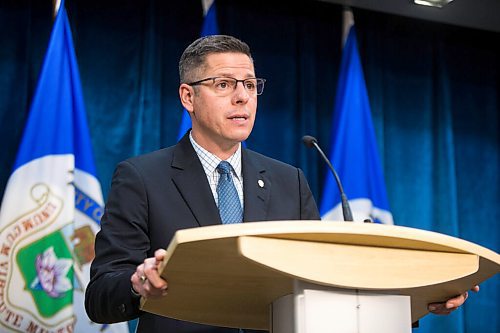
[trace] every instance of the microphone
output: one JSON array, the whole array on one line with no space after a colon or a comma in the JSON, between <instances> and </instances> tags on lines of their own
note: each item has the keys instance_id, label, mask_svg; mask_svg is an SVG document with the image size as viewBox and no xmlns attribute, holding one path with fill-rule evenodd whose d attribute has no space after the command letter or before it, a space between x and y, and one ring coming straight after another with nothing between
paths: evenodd
<instances>
[{"instance_id":1,"label":"microphone","mask_svg":"<svg viewBox=\"0 0 500 333\"><path fill-rule=\"evenodd\" d=\"M343 216L345 221L353 221L352 213L349 205L347 197L344 192L342 185L338 176L330 161L319 146L317 142L316 138L308 135L302 136L302 140L306 147L310 148L315 147L321 156L327 164L332 172L338 186L341 198Z\"/></svg>"}]
</instances>

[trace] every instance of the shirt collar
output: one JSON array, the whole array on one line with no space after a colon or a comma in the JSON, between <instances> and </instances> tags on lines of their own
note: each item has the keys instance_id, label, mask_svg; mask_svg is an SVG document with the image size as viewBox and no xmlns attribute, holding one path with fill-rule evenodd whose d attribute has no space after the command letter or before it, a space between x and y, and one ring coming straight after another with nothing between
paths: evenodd
<instances>
[{"instance_id":1,"label":"shirt collar","mask_svg":"<svg viewBox=\"0 0 500 333\"><path fill-rule=\"evenodd\" d=\"M218 157L207 150L198 144L194 139L191 132L189 134L189 138L193 147L197 154L207 174L211 174L215 172L217 166L222 160ZM241 143L239 143L238 148L234 154L229 157L226 161L230 163L234 171L234 175L240 179L241 179L241 173L242 169L241 164Z\"/></svg>"}]
</instances>

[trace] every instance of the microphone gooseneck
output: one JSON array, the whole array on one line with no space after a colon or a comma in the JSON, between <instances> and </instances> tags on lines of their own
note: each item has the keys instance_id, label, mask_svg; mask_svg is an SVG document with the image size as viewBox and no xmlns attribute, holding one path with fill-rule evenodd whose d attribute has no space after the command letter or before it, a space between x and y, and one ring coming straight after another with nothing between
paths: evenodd
<instances>
[{"instance_id":1,"label":"microphone gooseneck","mask_svg":"<svg viewBox=\"0 0 500 333\"><path fill-rule=\"evenodd\" d=\"M347 197L344 192L342 185L337 173L333 167L330 161L319 146L317 142L316 138L308 135L304 135L302 140L306 147L310 148L315 147L318 152L323 159L327 164L331 171L335 179L340 192L342 209L344 221L353 221L352 213L349 205Z\"/></svg>"}]
</instances>

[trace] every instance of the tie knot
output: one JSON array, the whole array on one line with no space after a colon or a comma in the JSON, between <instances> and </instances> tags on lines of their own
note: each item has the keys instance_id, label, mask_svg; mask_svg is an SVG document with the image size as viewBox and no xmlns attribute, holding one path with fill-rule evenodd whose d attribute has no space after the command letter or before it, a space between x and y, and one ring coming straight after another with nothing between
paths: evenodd
<instances>
[{"instance_id":1,"label":"tie knot","mask_svg":"<svg viewBox=\"0 0 500 333\"><path fill-rule=\"evenodd\" d=\"M226 161L221 161L217 167L217 171L221 174L230 174L232 168L230 163Z\"/></svg>"}]
</instances>

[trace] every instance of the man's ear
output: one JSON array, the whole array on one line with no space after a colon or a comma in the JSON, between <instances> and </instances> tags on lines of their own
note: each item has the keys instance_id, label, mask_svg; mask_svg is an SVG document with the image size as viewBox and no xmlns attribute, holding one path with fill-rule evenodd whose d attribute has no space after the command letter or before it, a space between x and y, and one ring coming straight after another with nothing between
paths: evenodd
<instances>
[{"instance_id":1,"label":"man's ear","mask_svg":"<svg viewBox=\"0 0 500 333\"><path fill-rule=\"evenodd\" d=\"M193 106L194 88L184 83L182 84L181 84L179 88L179 92L180 100L183 106L188 112L192 112L193 110Z\"/></svg>"}]
</instances>

